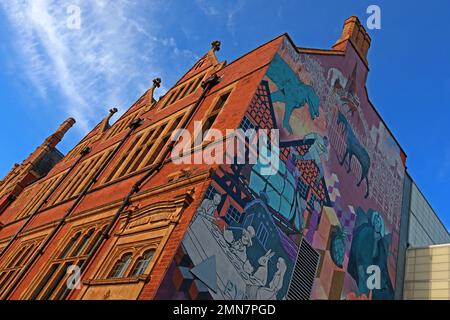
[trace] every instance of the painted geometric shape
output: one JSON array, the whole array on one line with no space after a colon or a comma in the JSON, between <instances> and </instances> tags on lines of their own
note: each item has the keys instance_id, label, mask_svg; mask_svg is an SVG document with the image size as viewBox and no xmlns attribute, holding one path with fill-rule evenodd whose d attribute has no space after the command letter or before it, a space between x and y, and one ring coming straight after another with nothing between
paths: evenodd
<instances>
[{"instance_id":1,"label":"painted geometric shape","mask_svg":"<svg viewBox=\"0 0 450 320\"><path fill-rule=\"evenodd\" d=\"M327 185L335 187L338 187L339 183L339 179L338 176L334 173L333 173L330 175L326 174L325 177L325 178Z\"/></svg>"},{"instance_id":2,"label":"painted geometric shape","mask_svg":"<svg viewBox=\"0 0 450 320\"><path fill-rule=\"evenodd\" d=\"M215 255L209 257L205 260L191 269L190 272L207 286L211 290L216 293L217 291L217 281L216 260Z\"/></svg>"},{"instance_id":3,"label":"painted geometric shape","mask_svg":"<svg viewBox=\"0 0 450 320\"><path fill-rule=\"evenodd\" d=\"M339 189L335 186L331 185L328 187L328 191L329 195L331 201L334 202L341 196Z\"/></svg>"},{"instance_id":4,"label":"painted geometric shape","mask_svg":"<svg viewBox=\"0 0 450 320\"><path fill-rule=\"evenodd\" d=\"M191 285L188 291L189 298L193 300L207 300L211 299L211 297L209 293L208 288L202 281L198 280L194 280Z\"/></svg>"},{"instance_id":5,"label":"painted geometric shape","mask_svg":"<svg viewBox=\"0 0 450 320\"><path fill-rule=\"evenodd\" d=\"M177 291L187 291L194 279L193 275L189 272L189 268L185 267L177 267L174 272L172 280L175 287Z\"/></svg>"},{"instance_id":6,"label":"painted geometric shape","mask_svg":"<svg viewBox=\"0 0 450 320\"><path fill-rule=\"evenodd\" d=\"M176 253L175 258L175 260L178 266L187 267L192 267L192 262L189 257L184 251L182 248L179 248Z\"/></svg>"},{"instance_id":7,"label":"painted geometric shape","mask_svg":"<svg viewBox=\"0 0 450 320\"><path fill-rule=\"evenodd\" d=\"M339 225L339 221L336 213L333 207L328 207L324 206L323 209L323 215L324 213L327 217L330 223L330 225L334 226L338 226Z\"/></svg>"},{"instance_id":8,"label":"painted geometric shape","mask_svg":"<svg viewBox=\"0 0 450 320\"><path fill-rule=\"evenodd\" d=\"M351 213L355 215L356 214L355 211L354 207L350 205L348 206L349 208Z\"/></svg>"}]
</instances>

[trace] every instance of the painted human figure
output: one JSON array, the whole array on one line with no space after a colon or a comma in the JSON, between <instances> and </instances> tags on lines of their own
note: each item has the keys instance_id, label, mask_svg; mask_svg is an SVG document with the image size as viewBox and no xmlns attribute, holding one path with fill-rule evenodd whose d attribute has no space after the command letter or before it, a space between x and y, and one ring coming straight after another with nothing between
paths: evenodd
<instances>
[{"instance_id":1,"label":"painted human figure","mask_svg":"<svg viewBox=\"0 0 450 320\"><path fill-rule=\"evenodd\" d=\"M283 286L284 278L285 272L286 274L287 266L285 260L281 257L279 257L277 263L277 270L273 276L272 280L270 282L268 287L260 287L257 293L256 299L260 300L276 300L278 292L280 291Z\"/></svg>"},{"instance_id":2,"label":"painted human figure","mask_svg":"<svg viewBox=\"0 0 450 320\"><path fill-rule=\"evenodd\" d=\"M215 219L214 214L218 207L221 201L221 195L217 193L215 193L212 199L205 198L202 202L200 206L197 211L197 214L209 220L210 221L214 221Z\"/></svg>"},{"instance_id":3,"label":"painted human figure","mask_svg":"<svg viewBox=\"0 0 450 320\"><path fill-rule=\"evenodd\" d=\"M270 260L274 255L275 254L270 248L266 253L265 255L261 256L258 260L259 267L251 277L259 286L265 286L267 282L268 272L268 264Z\"/></svg>"},{"instance_id":4,"label":"painted human figure","mask_svg":"<svg viewBox=\"0 0 450 320\"><path fill-rule=\"evenodd\" d=\"M245 229L243 229L241 239L238 240L231 243L231 251L241 260L243 264L248 260L247 257L247 248L251 247L253 243L252 244L252 239L255 235L255 231L253 227L249 226Z\"/></svg>"},{"instance_id":5,"label":"painted human figure","mask_svg":"<svg viewBox=\"0 0 450 320\"><path fill-rule=\"evenodd\" d=\"M374 230L374 236L373 255L371 256L375 257L378 256L379 252L378 251L378 243L384 236L384 231L385 233L384 227L384 223L379 213L378 212L374 212L372 216L372 223Z\"/></svg>"},{"instance_id":6,"label":"painted human figure","mask_svg":"<svg viewBox=\"0 0 450 320\"><path fill-rule=\"evenodd\" d=\"M379 212L370 209L366 215L359 207L357 210L357 221L362 220L354 230L352 243L349 255L348 270L349 274L355 279L358 287L358 294L369 294L369 289L367 286L367 279L368 277L367 268L372 265L376 265L380 268L381 276L381 287L378 289L373 289L373 299L392 299L394 292L388 270L388 264L389 250L392 239L392 235L386 233L383 219Z\"/></svg>"}]
</instances>

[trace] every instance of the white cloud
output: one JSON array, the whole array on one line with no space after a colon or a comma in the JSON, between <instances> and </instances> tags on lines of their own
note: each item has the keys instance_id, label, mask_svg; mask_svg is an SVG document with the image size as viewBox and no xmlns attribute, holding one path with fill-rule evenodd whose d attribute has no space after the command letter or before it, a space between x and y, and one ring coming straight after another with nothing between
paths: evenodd
<instances>
[{"instance_id":1,"label":"white cloud","mask_svg":"<svg viewBox=\"0 0 450 320\"><path fill-rule=\"evenodd\" d=\"M161 59L161 45L176 55L184 55L193 58L192 52L178 48L174 38L162 38L158 36L158 12L164 2L148 4L143 1L119 0L110 1L104 0L89 1L73 0L64 1L50 0L7 0L0 3L12 27L16 45L21 58L21 69L43 97L56 93L62 96L65 105L59 107L69 115L77 118L78 126L83 132L88 131L111 106L117 106L124 112L133 101L129 98L136 98L146 90L155 76L163 76L163 70L158 63ZM81 29L68 29L67 22L69 15L66 9L71 5L78 5L81 10ZM164 74L171 71L165 70Z\"/></svg>"},{"instance_id":2,"label":"white cloud","mask_svg":"<svg viewBox=\"0 0 450 320\"><path fill-rule=\"evenodd\" d=\"M217 3L212 2L214 1L206 0L196 0L196 2L198 6L204 13L205 14L209 16L214 16L219 14L220 12L220 8L218 8Z\"/></svg>"},{"instance_id":3,"label":"white cloud","mask_svg":"<svg viewBox=\"0 0 450 320\"><path fill-rule=\"evenodd\" d=\"M196 4L202 11L206 16L222 17L226 26L233 38L235 37L236 27L236 23L235 19L237 14L242 10L245 4L245 0L196 0Z\"/></svg>"}]
</instances>

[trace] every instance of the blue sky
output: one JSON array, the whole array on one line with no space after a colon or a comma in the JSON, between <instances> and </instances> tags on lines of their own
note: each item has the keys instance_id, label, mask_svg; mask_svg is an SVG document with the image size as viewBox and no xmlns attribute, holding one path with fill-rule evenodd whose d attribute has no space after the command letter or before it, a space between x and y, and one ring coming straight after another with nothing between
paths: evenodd
<instances>
[{"instance_id":1,"label":"blue sky","mask_svg":"<svg viewBox=\"0 0 450 320\"><path fill-rule=\"evenodd\" d=\"M450 52L450 2L443 0L417 1L285 0L272 1L252 0L165 0L113 0L80 1L74 0L0 0L0 103L2 115L0 119L0 176L4 175L15 162L20 162L68 116L74 116L78 122L58 147L65 153L114 106L123 112L149 87L152 79L158 75L163 81L162 94L201 56L208 50L211 41L217 39L223 41L219 57L231 61L248 51L282 33L288 32L299 47L329 48L339 38L344 20L351 15L358 15L363 22L367 19L366 9L372 3L381 7L382 30L368 30L373 40L369 55L370 71L368 81L368 89L371 99L408 155L408 169L445 224L450 228L450 213L446 202L450 188ZM75 4L81 8L81 29L67 29L67 7Z\"/></svg>"}]
</instances>

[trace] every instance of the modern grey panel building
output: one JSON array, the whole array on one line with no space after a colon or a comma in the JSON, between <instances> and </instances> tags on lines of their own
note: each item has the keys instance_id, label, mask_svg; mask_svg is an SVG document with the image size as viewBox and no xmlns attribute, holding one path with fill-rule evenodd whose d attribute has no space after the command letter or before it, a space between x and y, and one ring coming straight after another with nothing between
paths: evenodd
<instances>
[{"instance_id":1,"label":"modern grey panel building","mask_svg":"<svg viewBox=\"0 0 450 320\"><path fill-rule=\"evenodd\" d=\"M438 244L449 243L450 241L450 234L437 215L414 181L412 181L411 190L410 213L409 233L408 240L409 246L414 248Z\"/></svg>"},{"instance_id":2,"label":"modern grey panel building","mask_svg":"<svg viewBox=\"0 0 450 320\"><path fill-rule=\"evenodd\" d=\"M399 256L397 270L398 275L395 295L397 299L450 299L450 279L449 275L450 251L450 234L410 175L405 174L402 216Z\"/></svg>"}]
</instances>

